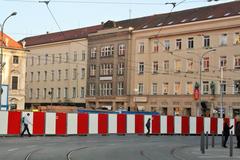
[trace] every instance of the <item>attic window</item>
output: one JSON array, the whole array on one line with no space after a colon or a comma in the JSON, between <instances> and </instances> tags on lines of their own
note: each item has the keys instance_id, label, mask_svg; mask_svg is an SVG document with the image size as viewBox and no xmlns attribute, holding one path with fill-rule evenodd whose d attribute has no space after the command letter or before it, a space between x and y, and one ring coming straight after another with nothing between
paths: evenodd
<instances>
[{"instance_id":1,"label":"attic window","mask_svg":"<svg viewBox=\"0 0 240 160\"><path fill-rule=\"evenodd\" d=\"M195 21L199 18L196 17L191 20L191 21Z\"/></svg>"},{"instance_id":2,"label":"attic window","mask_svg":"<svg viewBox=\"0 0 240 160\"><path fill-rule=\"evenodd\" d=\"M175 22L171 21L168 23L169 25L174 23Z\"/></svg>"},{"instance_id":3,"label":"attic window","mask_svg":"<svg viewBox=\"0 0 240 160\"><path fill-rule=\"evenodd\" d=\"M211 16L208 16L208 20L209 19L213 18L213 15L209 15Z\"/></svg>"},{"instance_id":4,"label":"attic window","mask_svg":"<svg viewBox=\"0 0 240 160\"><path fill-rule=\"evenodd\" d=\"M187 21L187 19L184 19L181 21L182 23Z\"/></svg>"},{"instance_id":5,"label":"attic window","mask_svg":"<svg viewBox=\"0 0 240 160\"><path fill-rule=\"evenodd\" d=\"M228 13L224 14L224 16L227 16L231 14L232 13Z\"/></svg>"},{"instance_id":6,"label":"attic window","mask_svg":"<svg viewBox=\"0 0 240 160\"><path fill-rule=\"evenodd\" d=\"M142 28L144 29L148 27L148 25L144 25Z\"/></svg>"},{"instance_id":7,"label":"attic window","mask_svg":"<svg viewBox=\"0 0 240 160\"><path fill-rule=\"evenodd\" d=\"M159 24L156 25L159 26L163 25L163 23L159 23Z\"/></svg>"}]
</instances>

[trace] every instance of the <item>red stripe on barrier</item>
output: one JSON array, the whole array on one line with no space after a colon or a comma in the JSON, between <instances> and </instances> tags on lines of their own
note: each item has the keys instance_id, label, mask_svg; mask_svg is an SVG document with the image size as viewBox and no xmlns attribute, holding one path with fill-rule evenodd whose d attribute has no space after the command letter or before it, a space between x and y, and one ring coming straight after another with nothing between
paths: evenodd
<instances>
[{"instance_id":1,"label":"red stripe on barrier","mask_svg":"<svg viewBox=\"0 0 240 160\"><path fill-rule=\"evenodd\" d=\"M174 116L167 116L167 134L174 134Z\"/></svg>"},{"instance_id":2,"label":"red stripe on barrier","mask_svg":"<svg viewBox=\"0 0 240 160\"><path fill-rule=\"evenodd\" d=\"M204 121L203 117L197 117L196 120L196 134L201 134L204 130Z\"/></svg>"},{"instance_id":3,"label":"red stripe on barrier","mask_svg":"<svg viewBox=\"0 0 240 160\"><path fill-rule=\"evenodd\" d=\"M183 116L182 119L182 134L186 135L189 134L189 117Z\"/></svg>"},{"instance_id":4,"label":"red stripe on barrier","mask_svg":"<svg viewBox=\"0 0 240 160\"><path fill-rule=\"evenodd\" d=\"M118 114L117 117L117 134L125 134L126 132L126 114Z\"/></svg>"},{"instance_id":5,"label":"red stripe on barrier","mask_svg":"<svg viewBox=\"0 0 240 160\"><path fill-rule=\"evenodd\" d=\"M98 114L98 134L107 134L108 132L108 114Z\"/></svg>"},{"instance_id":6,"label":"red stripe on barrier","mask_svg":"<svg viewBox=\"0 0 240 160\"><path fill-rule=\"evenodd\" d=\"M8 112L8 132L6 132L10 135L13 135L20 134L21 130L21 112Z\"/></svg>"},{"instance_id":7,"label":"red stripe on barrier","mask_svg":"<svg viewBox=\"0 0 240 160\"><path fill-rule=\"evenodd\" d=\"M66 129L67 120L66 113L56 113L56 135L65 135L66 133L67 127Z\"/></svg>"},{"instance_id":8,"label":"red stripe on barrier","mask_svg":"<svg viewBox=\"0 0 240 160\"><path fill-rule=\"evenodd\" d=\"M210 125L211 129L210 127L211 133L212 134L217 134L217 118L213 117L211 119L211 127Z\"/></svg>"},{"instance_id":9,"label":"red stripe on barrier","mask_svg":"<svg viewBox=\"0 0 240 160\"><path fill-rule=\"evenodd\" d=\"M138 134L144 134L144 115L136 114L135 117L135 133Z\"/></svg>"},{"instance_id":10,"label":"red stripe on barrier","mask_svg":"<svg viewBox=\"0 0 240 160\"><path fill-rule=\"evenodd\" d=\"M43 135L45 132L45 113L43 112L34 112L33 115L33 134L36 135Z\"/></svg>"},{"instance_id":11,"label":"red stripe on barrier","mask_svg":"<svg viewBox=\"0 0 240 160\"><path fill-rule=\"evenodd\" d=\"M79 113L78 116L78 134L80 135L84 135L90 133L88 132L89 130L89 115L85 113Z\"/></svg>"},{"instance_id":12,"label":"red stripe on barrier","mask_svg":"<svg viewBox=\"0 0 240 160\"><path fill-rule=\"evenodd\" d=\"M160 134L160 115L152 115L152 134Z\"/></svg>"}]
</instances>

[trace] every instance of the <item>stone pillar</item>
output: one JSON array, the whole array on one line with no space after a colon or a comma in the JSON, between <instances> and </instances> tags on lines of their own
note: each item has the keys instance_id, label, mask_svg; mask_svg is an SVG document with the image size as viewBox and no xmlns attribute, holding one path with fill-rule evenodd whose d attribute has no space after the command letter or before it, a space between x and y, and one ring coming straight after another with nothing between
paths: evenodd
<instances>
[{"instance_id":1,"label":"stone pillar","mask_svg":"<svg viewBox=\"0 0 240 160\"><path fill-rule=\"evenodd\" d=\"M167 115L174 115L174 111L173 107L168 107L168 110Z\"/></svg>"},{"instance_id":2,"label":"stone pillar","mask_svg":"<svg viewBox=\"0 0 240 160\"><path fill-rule=\"evenodd\" d=\"M99 108L100 106L99 101L96 101L96 104L95 109Z\"/></svg>"},{"instance_id":3,"label":"stone pillar","mask_svg":"<svg viewBox=\"0 0 240 160\"><path fill-rule=\"evenodd\" d=\"M112 111L116 111L117 110L117 106L115 101L113 101L112 104Z\"/></svg>"}]
</instances>

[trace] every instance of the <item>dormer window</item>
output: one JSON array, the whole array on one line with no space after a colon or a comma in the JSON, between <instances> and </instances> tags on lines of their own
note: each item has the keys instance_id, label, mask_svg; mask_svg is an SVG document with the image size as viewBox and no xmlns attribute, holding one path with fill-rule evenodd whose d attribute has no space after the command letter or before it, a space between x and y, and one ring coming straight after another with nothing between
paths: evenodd
<instances>
[{"instance_id":1,"label":"dormer window","mask_svg":"<svg viewBox=\"0 0 240 160\"><path fill-rule=\"evenodd\" d=\"M169 25L174 23L175 22L171 21L168 23Z\"/></svg>"},{"instance_id":2,"label":"dormer window","mask_svg":"<svg viewBox=\"0 0 240 160\"><path fill-rule=\"evenodd\" d=\"M209 15L211 16L208 16L208 20L209 19L213 18L213 15Z\"/></svg>"},{"instance_id":3,"label":"dormer window","mask_svg":"<svg viewBox=\"0 0 240 160\"><path fill-rule=\"evenodd\" d=\"M228 16L232 13L227 13L225 14L224 15L224 16Z\"/></svg>"},{"instance_id":4,"label":"dormer window","mask_svg":"<svg viewBox=\"0 0 240 160\"><path fill-rule=\"evenodd\" d=\"M181 22L183 23L187 21L187 19L183 19Z\"/></svg>"},{"instance_id":5,"label":"dormer window","mask_svg":"<svg viewBox=\"0 0 240 160\"><path fill-rule=\"evenodd\" d=\"M157 24L157 26L162 26L163 24L164 23L161 23Z\"/></svg>"},{"instance_id":6,"label":"dormer window","mask_svg":"<svg viewBox=\"0 0 240 160\"><path fill-rule=\"evenodd\" d=\"M148 25L144 25L142 28L144 29L148 27Z\"/></svg>"},{"instance_id":7,"label":"dormer window","mask_svg":"<svg viewBox=\"0 0 240 160\"><path fill-rule=\"evenodd\" d=\"M199 18L196 17L191 20L191 21L195 21Z\"/></svg>"}]
</instances>

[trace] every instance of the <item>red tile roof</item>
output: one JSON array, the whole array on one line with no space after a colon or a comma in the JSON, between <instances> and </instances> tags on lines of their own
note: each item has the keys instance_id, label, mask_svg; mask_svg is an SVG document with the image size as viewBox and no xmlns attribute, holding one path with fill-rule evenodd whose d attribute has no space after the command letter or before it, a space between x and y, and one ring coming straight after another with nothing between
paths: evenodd
<instances>
[{"instance_id":1,"label":"red tile roof","mask_svg":"<svg viewBox=\"0 0 240 160\"><path fill-rule=\"evenodd\" d=\"M3 33L3 42L0 35L0 46L2 46L2 44L5 48L18 49L23 49L22 45L14 40L9 36ZM0 34L1 36L1 31Z\"/></svg>"},{"instance_id":2,"label":"red tile roof","mask_svg":"<svg viewBox=\"0 0 240 160\"><path fill-rule=\"evenodd\" d=\"M139 30L153 28L163 26L180 24L193 22L220 18L234 16L240 16L240 1L231 2L210 6L204 7L185 10L171 13L171 15L168 13L149 16L132 19L124 20L116 22L117 26L120 26L124 28L132 27L136 30ZM24 39L26 42L26 46L31 46L36 45L56 42L75 39L82 38L86 38L89 33L93 33L99 30L103 29L103 24L94 26L72 30L48 34L41 35L32 37L28 37ZM157 25L162 24L159 26Z\"/></svg>"}]
</instances>

